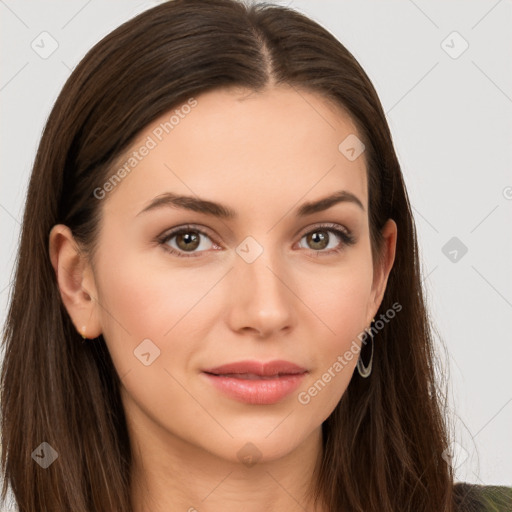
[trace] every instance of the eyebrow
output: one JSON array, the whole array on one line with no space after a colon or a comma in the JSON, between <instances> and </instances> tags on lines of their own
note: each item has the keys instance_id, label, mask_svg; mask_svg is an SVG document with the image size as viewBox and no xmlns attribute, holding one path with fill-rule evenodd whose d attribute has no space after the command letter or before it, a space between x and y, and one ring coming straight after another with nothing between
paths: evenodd
<instances>
[{"instance_id":1,"label":"eyebrow","mask_svg":"<svg viewBox=\"0 0 512 512\"><path fill-rule=\"evenodd\" d=\"M203 199L197 197L174 194L175 193L167 192L156 197L142 210L137 215L165 207L169 207L188 210L224 219L236 219L238 216L236 211L222 204ZM307 202L301 205L295 212L298 217L303 217L317 213L326 210L339 203L349 203L356 204L363 212L365 209L359 198L350 192L342 190L321 199L311 202Z\"/></svg>"}]
</instances>

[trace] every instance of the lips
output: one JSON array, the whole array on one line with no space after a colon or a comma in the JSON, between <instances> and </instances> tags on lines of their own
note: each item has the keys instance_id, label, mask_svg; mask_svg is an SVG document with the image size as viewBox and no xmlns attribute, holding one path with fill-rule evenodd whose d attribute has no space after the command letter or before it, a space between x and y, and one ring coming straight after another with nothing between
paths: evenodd
<instances>
[{"instance_id":1,"label":"lips","mask_svg":"<svg viewBox=\"0 0 512 512\"><path fill-rule=\"evenodd\" d=\"M237 401L255 405L267 405L277 403L293 392L300 385L308 370L288 361L277 360L265 363L256 361L241 361L203 370L204 375L209 383L225 395Z\"/></svg>"},{"instance_id":2,"label":"lips","mask_svg":"<svg viewBox=\"0 0 512 512\"><path fill-rule=\"evenodd\" d=\"M206 373L217 375L229 376L237 378L244 378L249 379L271 377L283 375L295 375L307 372L306 369L288 361L282 360L275 360L270 362L250 361L242 361L226 364L216 367L210 368L203 370Z\"/></svg>"}]
</instances>

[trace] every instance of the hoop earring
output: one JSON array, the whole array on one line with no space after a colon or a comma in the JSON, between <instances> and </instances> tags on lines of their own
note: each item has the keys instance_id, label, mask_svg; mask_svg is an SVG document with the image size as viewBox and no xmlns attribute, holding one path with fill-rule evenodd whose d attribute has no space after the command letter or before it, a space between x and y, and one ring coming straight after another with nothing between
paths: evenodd
<instances>
[{"instance_id":1,"label":"hoop earring","mask_svg":"<svg viewBox=\"0 0 512 512\"><path fill-rule=\"evenodd\" d=\"M367 366L365 368L362 358L362 349L357 364L357 368L358 372L361 377L365 378L369 377L372 371L373 358L374 346L373 335L371 332L371 324L370 326L371 348L371 355L370 360ZM372 321L375 321L375 317Z\"/></svg>"}]
</instances>

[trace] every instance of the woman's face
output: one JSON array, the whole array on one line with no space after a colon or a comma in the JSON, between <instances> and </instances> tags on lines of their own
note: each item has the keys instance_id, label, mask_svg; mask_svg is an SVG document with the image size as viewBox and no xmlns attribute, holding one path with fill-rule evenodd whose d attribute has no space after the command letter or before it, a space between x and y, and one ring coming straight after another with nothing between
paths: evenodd
<instances>
[{"instance_id":1,"label":"woman's face","mask_svg":"<svg viewBox=\"0 0 512 512\"><path fill-rule=\"evenodd\" d=\"M95 193L103 208L99 244L90 278L83 286L96 298L91 322L102 332L122 384L122 397L128 420L142 441L146 435L158 439L162 448L175 439L233 462L249 454L267 461L285 455L314 435L342 397L354 371L358 356L354 347L361 345L359 335L377 313L394 255L396 225L390 220L386 228L387 265L383 272L374 271L370 248L365 157L349 117L316 95L281 86L261 93L221 90L202 94L168 113L147 127L111 174L121 177ZM275 377L271 380L208 376L204 370L244 360L263 362L285 360L307 370L301 376ZM321 203L317 202L344 191L346 200ZM356 354L350 360L338 358L349 352ZM173 202L170 195L191 197ZM182 235L170 232L186 226Z\"/></svg>"}]
</instances>

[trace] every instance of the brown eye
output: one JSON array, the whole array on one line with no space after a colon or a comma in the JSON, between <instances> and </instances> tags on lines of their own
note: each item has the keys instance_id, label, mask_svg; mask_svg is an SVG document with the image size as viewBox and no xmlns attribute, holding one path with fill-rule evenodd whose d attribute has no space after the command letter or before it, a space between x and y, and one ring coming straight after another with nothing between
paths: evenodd
<instances>
[{"instance_id":1,"label":"brown eye","mask_svg":"<svg viewBox=\"0 0 512 512\"><path fill-rule=\"evenodd\" d=\"M185 251L194 250L199 246L200 240L200 235L196 234L198 232L189 231L175 235L176 239L176 244L178 248Z\"/></svg>"},{"instance_id":2,"label":"brown eye","mask_svg":"<svg viewBox=\"0 0 512 512\"><path fill-rule=\"evenodd\" d=\"M324 226L320 226L306 234L301 238L306 240L306 249L310 249L318 255L328 255L339 252L351 245L355 244L355 237L347 230L336 224L331 224Z\"/></svg>"},{"instance_id":3,"label":"brown eye","mask_svg":"<svg viewBox=\"0 0 512 512\"><path fill-rule=\"evenodd\" d=\"M329 236L327 230L315 230L306 236L308 245L310 243L310 247L316 250L323 250L328 244L329 240Z\"/></svg>"},{"instance_id":4,"label":"brown eye","mask_svg":"<svg viewBox=\"0 0 512 512\"><path fill-rule=\"evenodd\" d=\"M202 252L207 252L207 249L212 248L213 244L210 237L204 232L192 226L185 226L168 233L158 239L161 245L172 254L178 256L200 256ZM207 242L203 242L202 238L207 240Z\"/></svg>"}]
</instances>

